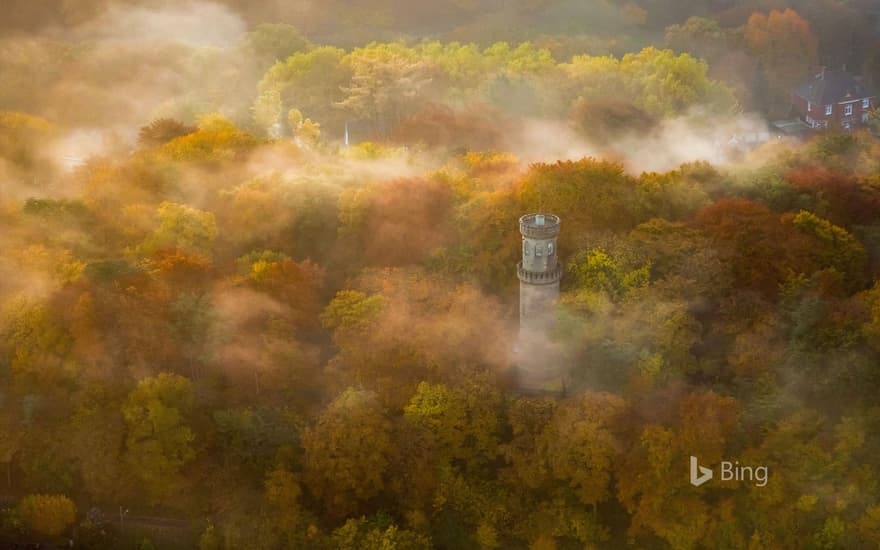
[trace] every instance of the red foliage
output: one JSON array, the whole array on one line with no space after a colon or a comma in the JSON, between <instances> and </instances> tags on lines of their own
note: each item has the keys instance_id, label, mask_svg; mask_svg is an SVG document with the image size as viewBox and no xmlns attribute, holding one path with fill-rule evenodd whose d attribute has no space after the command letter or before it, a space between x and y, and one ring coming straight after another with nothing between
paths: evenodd
<instances>
[{"instance_id":1,"label":"red foliage","mask_svg":"<svg viewBox=\"0 0 880 550\"><path fill-rule=\"evenodd\" d=\"M861 225L874 223L880 216L880 192L873 188L861 184L856 177L823 167L813 166L796 168L786 174L785 179L796 188L813 196L817 204L816 213L841 226Z\"/></svg>"},{"instance_id":2,"label":"red foliage","mask_svg":"<svg viewBox=\"0 0 880 550\"><path fill-rule=\"evenodd\" d=\"M430 104L419 112L405 119L395 131L392 137L394 141L407 144L422 143L430 147L459 148L469 150L483 150L502 149L504 136L510 133L512 123L493 108L487 105L472 105L456 111L445 105L439 104Z\"/></svg>"},{"instance_id":3,"label":"red foliage","mask_svg":"<svg viewBox=\"0 0 880 550\"><path fill-rule=\"evenodd\" d=\"M782 221L779 216L764 205L741 199L723 199L705 208L698 215L697 222L715 243L723 260L728 263L737 287L757 291L771 298L777 295L781 284L795 273L812 273L816 267L811 253L814 245L810 238Z\"/></svg>"}]
</instances>

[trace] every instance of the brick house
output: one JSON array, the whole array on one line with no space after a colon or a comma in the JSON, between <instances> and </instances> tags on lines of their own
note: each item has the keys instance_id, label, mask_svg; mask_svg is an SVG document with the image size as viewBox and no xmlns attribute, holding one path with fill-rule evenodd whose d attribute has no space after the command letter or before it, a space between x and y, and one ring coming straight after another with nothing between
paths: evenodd
<instances>
[{"instance_id":1,"label":"brick house","mask_svg":"<svg viewBox=\"0 0 880 550\"><path fill-rule=\"evenodd\" d=\"M868 111L878 105L876 92L858 78L844 71L822 69L816 76L800 85L792 95L793 106L800 118L811 128L832 128L844 130L851 130L865 125L868 119Z\"/></svg>"}]
</instances>

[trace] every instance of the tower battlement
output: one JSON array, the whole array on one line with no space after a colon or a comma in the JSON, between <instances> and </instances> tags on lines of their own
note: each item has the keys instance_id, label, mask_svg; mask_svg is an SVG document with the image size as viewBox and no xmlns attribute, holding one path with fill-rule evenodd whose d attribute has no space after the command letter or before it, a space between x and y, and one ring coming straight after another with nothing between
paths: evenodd
<instances>
[{"instance_id":1,"label":"tower battlement","mask_svg":"<svg viewBox=\"0 0 880 550\"><path fill-rule=\"evenodd\" d=\"M558 236L561 221L558 216L550 214L527 214L519 218L520 233L525 237L540 239L552 238Z\"/></svg>"},{"instance_id":2,"label":"tower battlement","mask_svg":"<svg viewBox=\"0 0 880 550\"><path fill-rule=\"evenodd\" d=\"M559 283L562 275L562 265L557 263L556 267L548 271L533 272L523 268L522 261L517 264L517 274L520 282L538 285L546 285Z\"/></svg>"}]
</instances>

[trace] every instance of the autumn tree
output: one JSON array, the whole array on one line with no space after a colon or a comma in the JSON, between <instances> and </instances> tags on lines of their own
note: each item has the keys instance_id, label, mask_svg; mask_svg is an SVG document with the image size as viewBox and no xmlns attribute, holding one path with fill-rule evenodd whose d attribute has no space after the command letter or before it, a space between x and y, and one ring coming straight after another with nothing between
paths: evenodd
<instances>
[{"instance_id":1,"label":"autumn tree","mask_svg":"<svg viewBox=\"0 0 880 550\"><path fill-rule=\"evenodd\" d=\"M138 138L139 144L144 147L156 147L172 140L195 132L198 128L187 126L178 120L167 118L163 118L152 121L149 125L141 127L139 131Z\"/></svg>"},{"instance_id":2,"label":"autumn tree","mask_svg":"<svg viewBox=\"0 0 880 550\"><path fill-rule=\"evenodd\" d=\"M596 143L603 143L631 133L642 133L651 131L657 122L656 118L631 103L618 99L606 99L586 100L582 98L575 102L569 116L570 124L585 137Z\"/></svg>"},{"instance_id":3,"label":"autumn tree","mask_svg":"<svg viewBox=\"0 0 880 550\"><path fill-rule=\"evenodd\" d=\"M568 484L582 503L594 507L610 497L612 466L619 451L621 442L620 427L617 423L625 413L627 405L623 399L609 394L599 394L585 393L575 402L559 407L546 426L539 441L539 454L546 460L551 477Z\"/></svg>"},{"instance_id":4,"label":"autumn tree","mask_svg":"<svg viewBox=\"0 0 880 550\"><path fill-rule=\"evenodd\" d=\"M737 284L742 287L757 290L771 296L776 295L781 284L793 273L811 272L816 268L811 256L812 243L809 238L781 221L780 217L762 205L739 199L725 199L707 207L699 214L699 223L720 248L721 254Z\"/></svg>"},{"instance_id":5,"label":"autumn tree","mask_svg":"<svg viewBox=\"0 0 880 550\"><path fill-rule=\"evenodd\" d=\"M672 25L665 29L665 42L667 46L677 52L687 52L698 58L705 60L711 67L730 45L730 37L729 32L722 28L715 19L705 17L691 16L684 23Z\"/></svg>"},{"instance_id":6,"label":"autumn tree","mask_svg":"<svg viewBox=\"0 0 880 550\"><path fill-rule=\"evenodd\" d=\"M295 543L303 520L302 506L300 502L301 494L300 482L291 472L279 467L269 473L264 483L264 497L271 508L271 514L278 532L291 543Z\"/></svg>"},{"instance_id":7,"label":"autumn tree","mask_svg":"<svg viewBox=\"0 0 880 550\"><path fill-rule=\"evenodd\" d=\"M452 190L443 182L436 179L395 179L355 190L344 192L340 198L340 233L344 243L350 245L352 256L361 257L366 265L398 266L422 262L438 247L444 244L450 232L449 217L453 204Z\"/></svg>"},{"instance_id":8,"label":"autumn tree","mask_svg":"<svg viewBox=\"0 0 880 550\"><path fill-rule=\"evenodd\" d=\"M807 21L791 8L783 10L773 10L768 13L757 12L752 14L744 29L744 39L746 47L759 59L764 69L773 94L773 102L768 107L775 113L783 103L787 105L790 92L799 81L807 77L817 61L817 41Z\"/></svg>"},{"instance_id":9,"label":"autumn tree","mask_svg":"<svg viewBox=\"0 0 880 550\"><path fill-rule=\"evenodd\" d=\"M391 522L389 518L377 516L378 517L368 519L364 517L346 520L345 524L333 531L329 538L329 543L332 547L342 550L381 550L387 548L398 548L408 550L426 550L432 547L430 540L424 534L401 528Z\"/></svg>"},{"instance_id":10,"label":"autumn tree","mask_svg":"<svg viewBox=\"0 0 880 550\"><path fill-rule=\"evenodd\" d=\"M334 104L345 99L342 87L349 84L352 73L352 68L345 59L346 55L342 49L325 46L315 48L307 52L299 51L272 66L259 83L259 94L253 107L254 111L277 112L279 116L293 108L299 109L324 126L334 128L338 134L346 119L343 113Z\"/></svg>"},{"instance_id":11,"label":"autumn tree","mask_svg":"<svg viewBox=\"0 0 880 550\"><path fill-rule=\"evenodd\" d=\"M304 458L304 480L311 493L322 502L328 515L337 518L345 517L358 510L370 499L380 494L384 487L391 441L390 436L390 424L375 395L367 391L348 389L335 399L318 419L315 425L307 430L303 436Z\"/></svg>"},{"instance_id":12,"label":"autumn tree","mask_svg":"<svg viewBox=\"0 0 880 550\"><path fill-rule=\"evenodd\" d=\"M357 118L368 122L375 133L380 136L387 136L393 127L399 125L403 118L411 112L417 100L431 81L430 67L411 50L401 45L374 43L362 48L356 48L347 58L352 70L351 83L343 88L346 95L337 105L342 109Z\"/></svg>"},{"instance_id":13,"label":"autumn tree","mask_svg":"<svg viewBox=\"0 0 880 550\"><path fill-rule=\"evenodd\" d=\"M18 513L27 527L36 534L43 536L55 537L61 534L76 521L76 507L71 499L63 495L52 495L38 494L25 496L17 506Z\"/></svg>"},{"instance_id":14,"label":"autumn tree","mask_svg":"<svg viewBox=\"0 0 880 550\"><path fill-rule=\"evenodd\" d=\"M192 388L189 380L174 374L161 373L157 376L143 379L129 395L122 407L122 413L127 424L126 449L128 462L136 476L143 482L152 500L161 500L180 488L184 481L180 476L182 468L196 456L192 446L195 436L186 421L192 407Z\"/></svg>"},{"instance_id":15,"label":"autumn tree","mask_svg":"<svg viewBox=\"0 0 880 550\"><path fill-rule=\"evenodd\" d=\"M576 161L559 161L554 164L534 164L520 183L517 190L520 200L528 211L550 211L560 216L568 229L560 235L560 255L575 248L575 238L591 230L616 230L629 229L641 221L641 214L638 210L637 187L631 176L625 173L621 164L609 161L587 158Z\"/></svg>"},{"instance_id":16,"label":"autumn tree","mask_svg":"<svg viewBox=\"0 0 880 550\"><path fill-rule=\"evenodd\" d=\"M0 348L12 373L28 384L56 381L60 380L72 374L72 366L67 357L72 345L69 333L60 325L47 304L20 295L6 303L1 311L3 322L0 326Z\"/></svg>"},{"instance_id":17,"label":"autumn tree","mask_svg":"<svg viewBox=\"0 0 880 550\"><path fill-rule=\"evenodd\" d=\"M474 377L458 387L420 383L410 402L404 408L404 418L422 430L435 445L436 450L445 460L459 462L471 468L491 462L498 453L498 431L500 427L499 409L501 404L501 396L483 377Z\"/></svg>"},{"instance_id":18,"label":"autumn tree","mask_svg":"<svg viewBox=\"0 0 880 550\"><path fill-rule=\"evenodd\" d=\"M293 26L281 23L263 23L253 27L244 37L244 46L253 56L262 67L260 71L270 67L276 62L284 60L298 52L307 51L310 47L309 41Z\"/></svg>"},{"instance_id":19,"label":"autumn tree","mask_svg":"<svg viewBox=\"0 0 880 550\"><path fill-rule=\"evenodd\" d=\"M149 254L164 248L177 248L210 256L217 233L215 218L213 213L200 210L186 205L168 202L164 202L156 209L157 228L145 241L138 246L138 251Z\"/></svg>"},{"instance_id":20,"label":"autumn tree","mask_svg":"<svg viewBox=\"0 0 880 550\"><path fill-rule=\"evenodd\" d=\"M710 392L695 392L680 399L670 426L648 421L643 426L633 448L623 454L622 460L617 462L619 474L617 490L619 500L630 513L629 536L658 536L673 548L694 548L711 539L717 524L716 515L718 511L706 500L705 493L691 486L686 475L669 475L670 471L685 471L689 455L698 456L702 463L717 464L725 455L725 449L736 433L739 405L735 399ZM635 471L641 473L636 476L630 474Z\"/></svg>"},{"instance_id":21,"label":"autumn tree","mask_svg":"<svg viewBox=\"0 0 880 550\"><path fill-rule=\"evenodd\" d=\"M26 426L24 426L13 408L6 402L8 398L1 403L2 407L0 410L0 458L5 466L6 487L12 486L12 468L15 457L21 448L26 434Z\"/></svg>"},{"instance_id":22,"label":"autumn tree","mask_svg":"<svg viewBox=\"0 0 880 550\"><path fill-rule=\"evenodd\" d=\"M223 159L240 158L252 149L258 142L254 136L238 128L222 114L216 113L203 114L199 119L196 131L177 137L163 144L158 150L158 156L178 161L192 161L209 162Z\"/></svg>"}]
</instances>

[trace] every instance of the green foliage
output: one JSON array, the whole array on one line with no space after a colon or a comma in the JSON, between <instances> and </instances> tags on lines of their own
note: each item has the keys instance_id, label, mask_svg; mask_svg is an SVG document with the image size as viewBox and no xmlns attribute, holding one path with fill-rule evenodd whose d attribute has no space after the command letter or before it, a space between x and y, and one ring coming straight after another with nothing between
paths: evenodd
<instances>
[{"instance_id":1,"label":"green foliage","mask_svg":"<svg viewBox=\"0 0 880 550\"><path fill-rule=\"evenodd\" d=\"M64 223L77 222L89 222L93 220L92 214L82 201L63 199L59 200L28 198L23 205L22 211L26 214Z\"/></svg>"},{"instance_id":2,"label":"green foliage","mask_svg":"<svg viewBox=\"0 0 880 550\"><path fill-rule=\"evenodd\" d=\"M309 49L310 43L295 27L285 24L262 23L253 27L244 38L245 46L257 59L268 67L277 61L283 60L296 53Z\"/></svg>"},{"instance_id":3,"label":"green foliage","mask_svg":"<svg viewBox=\"0 0 880 550\"><path fill-rule=\"evenodd\" d=\"M816 154L825 160L845 156L852 154L856 149L860 147L860 143L857 137L851 134L835 133L831 133L819 137L816 141L814 147Z\"/></svg>"},{"instance_id":4,"label":"green foliage","mask_svg":"<svg viewBox=\"0 0 880 550\"><path fill-rule=\"evenodd\" d=\"M272 66L259 83L259 92L253 108L255 112L273 112L276 108L279 116L293 108L299 109L325 125L333 123L336 128L339 123L341 112L335 105L345 97L342 88L350 82L352 70L342 49L326 46L315 48L307 52L298 52Z\"/></svg>"},{"instance_id":5,"label":"green foliage","mask_svg":"<svg viewBox=\"0 0 880 550\"><path fill-rule=\"evenodd\" d=\"M646 48L639 52L627 54L619 60L612 57L575 56L564 68L571 78L580 85L580 96L587 99L606 97L629 100L636 106L652 114L660 116L682 113L694 105L708 105L715 112L732 113L738 107L732 91L724 85L707 77L707 64L687 54L676 55L673 51Z\"/></svg>"},{"instance_id":6,"label":"green foliage","mask_svg":"<svg viewBox=\"0 0 880 550\"><path fill-rule=\"evenodd\" d=\"M269 469L275 459L278 452L286 446L298 442L298 428L297 419L286 410L220 409L213 413L218 449L227 467L238 467L243 473L253 476L259 476Z\"/></svg>"},{"instance_id":7,"label":"green foliage","mask_svg":"<svg viewBox=\"0 0 880 550\"><path fill-rule=\"evenodd\" d=\"M376 294L369 296L361 292L352 290L340 290L321 315L321 321L325 327L333 329L362 329L367 327L381 312L383 308L383 299L381 295Z\"/></svg>"},{"instance_id":8,"label":"green foliage","mask_svg":"<svg viewBox=\"0 0 880 550\"><path fill-rule=\"evenodd\" d=\"M404 550L427 550L432 548L430 541L424 534L408 530L402 529L395 525L376 525L376 521L362 517L358 519L350 519L342 526L333 531L330 538L330 547L342 550L383 550L387 549Z\"/></svg>"},{"instance_id":9,"label":"green foliage","mask_svg":"<svg viewBox=\"0 0 880 550\"><path fill-rule=\"evenodd\" d=\"M792 220L793 225L801 231L812 236L823 246L818 253L822 266L834 269L841 274L845 274L853 288L857 288L864 280L864 272L867 258L864 246L852 235L844 229L833 224L809 212L801 210Z\"/></svg>"},{"instance_id":10,"label":"green foliage","mask_svg":"<svg viewBox=\"0 0 880 550\"><path fill-rule=\"evenodd\" d=\"M596 249L582 252L572 260L567 270L575 279L574 284L579 288L587 289L596 292L605 292L616 300L624 297L634 290L644 287L649 283L651 266L647 264L633 270L627 270L618 262L601 249Z\"/></svg>"}]
</instances>

